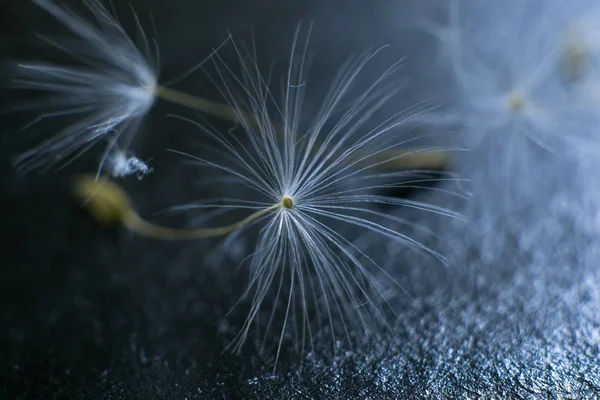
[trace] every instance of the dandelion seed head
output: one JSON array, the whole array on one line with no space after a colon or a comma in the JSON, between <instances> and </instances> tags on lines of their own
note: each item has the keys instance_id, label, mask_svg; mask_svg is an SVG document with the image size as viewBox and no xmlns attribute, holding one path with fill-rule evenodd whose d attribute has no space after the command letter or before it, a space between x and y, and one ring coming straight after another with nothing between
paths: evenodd
<instances>
[{"instance_id":1,"label":"dandelion seed head","mask_svg":"<svg viewBox=\"0 0 600 400\"><path fill-rule=\"evenodd\" d=\"M208 137L202 144L208 148L204 157L181 153L197 161L198 165L222 172L239 183L245 195L237 199L221 200L215 207L222 210L247 210L254 214L232 235L238 235L255 227L259 230L254 251L247 259L249 286L240 299L251 304L242 328L230 345L233 350L239 351L251 332L251 327L263 328L262 350L272 334L277 342L277 361L284 341L291 340L295 349L303 352L316 334L315 326L325 327L335 345L341 332L350 343L351 332L363 332L383 326L394 312L387 300L385 284L395 285L396 290L403 290L391 273L380 267L375 255L367 253L354 241L357 231L374 233L381 241L387 240L430 255L442 262L446 260L435 251L403 233L410 222L379 208L393 205L455 218L461 217L452 211L425 203L381 195L377 190L386 189L397 172L386 173L376 168L391 160L408 156L402 149L420 138L402 133L403 126L411 117L425 109L423 105L385 115L382 108L402 90L404 80L398 79L399 63L393 64L373 80L366 80L365 68L384 48L348 60L321 97L322 103L315 117L309 120L302 106L315 80L308 79L307 40L302 42L299 29L294 39L286 79L282 86L281 99L275 97L271 76L261 75L254 51L245 52L233 43L240 61L240 72L236 72L217 54L212 62L216 72L208 75L236 114L238 122L237 129L218 130L208 124L178 117L199 127ZM277 320L280 325L274 332Z\"/></svg>"},{"instance_id":2,"label":"dandelion seed head","mask_svg":"<svg viewBox=\"0 0 600 400\"><path fill-rule=\"evenodd\" d=\"M42 168L52 168L59 162L67 164L101 141L106 144L105 156L99 165L100 170L115 145L125 148L129 147L144 117L154 105L158 83L159 62L157 46L145 34L136 13L132 12L141 37L139 44L133 41L117 19L99 0L85 0L83 3L89 12L89 19L52 0L32 0L57 20L70 33L71 39L65 42L50 37L42 37L50 46L70 57L74 63L64 64L36 62L22 62L17 65L13 81L14 87L46 93L44 98L27 106L33 110L38 110L42 113L24 128L25 130L49 118L61 118L67 120L63 129L53 134L36 147L24 153L15 160L15 166L26 171Z\"/></svg>"},{"instance_id":3,"label":"dandelion seed head","mask_svg":"<svg viewBox=\"0 0 600 400\"><path fill-rule=\"evenodd\" d=\"M597 152L596 127L600 121L597 109L596 81L600 75L600 30L598 26L598 5L588 1L569 1L527 2L511 0L500 3L453 0L447 6L447 22L440 24L429 23L426 27L434 38L445 61L442 65L449 79L436 90L444 104L440 108L440 119L432 119L432 124L457 127L462 132L464 142L472 151L464 157L488 157L492 152L494 161L489 164L491 169L513 170L512 175L526 167L524 160L529 159L533 162L545 153L554 157L578 158ZM530 180L524 185L532 186Z\"/></svg>"}]
</instances>

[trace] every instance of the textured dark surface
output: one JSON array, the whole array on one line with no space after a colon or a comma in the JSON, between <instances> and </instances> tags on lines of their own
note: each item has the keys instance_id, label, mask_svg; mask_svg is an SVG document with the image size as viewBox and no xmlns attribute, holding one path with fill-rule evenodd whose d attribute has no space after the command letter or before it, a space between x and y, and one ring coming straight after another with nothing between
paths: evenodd
<instances>
[{"instance_id":1,"label":"textured dark surface","mask_svg":"<svg viewBox=\"0 0 600 400\"><path fill-rule=\"evenodd\" d=\"M273 349L260 355L251 337L240 356L222 352L244 320L243 307L222 321L246 286L246 274L237 270L235 257L222 256L215 241L187 243L163 243L100 227L73 201L69 193L69 175L76 171L93 171L97 154L90 154L64 172L39 178L17 176L9 167L6 154L18 147L12 136L21 121L3 116L0 212L2 238L0 296L0 398L99 398L103 399L284 398L597 398L600 390L600 278L598 267L598 237L580 231L575 223L578 211L550 213L537 207L525 208L518 215L501 219L490 233L499 239L493 254L481 254L480 239L464 228L417 215L418 222L447 233L452 262L447 267L401 249L381 247L378 261L408 289L413 299L401 292L389 297L398 314L390 329L368 337L356 331L352 346L340 340L334 351L330 334L316 335L314 353L298 354L286 339L287 348L272 375ZM234 2L199 2L191 9L186 1L162 1L133 2L138 12L154 12L161 40L165 77L173 76L209 53L231 31L242 36L254 27L258 49L285 62L293 32L299 19L315 20L312 49L318 57L311 75L322 81L329 78L348 54L392 42L399 53L422 60L413 40L407 40L401 28L404 16L400 2L374 2L366 8L363 1L310 3L254 1L237 10ZM156 171L141 181L128 180L126 185L143 215L193 200L195 169L184 166L179 158L163 151L167 147L186 149L195 132L163 117L175 107L159 103L139 137L138 156L155 158ZM12 23L13 32L27 33L39 12L16 0L10 14L24 23ZM195 93L203 91L201 75L190 79L187 89ZM156 217L175 226L185 224L183 217ZM419 70L408 61L407 76ZM579 196L565 195L575 205Z\"/></svg>"}]
</instances>

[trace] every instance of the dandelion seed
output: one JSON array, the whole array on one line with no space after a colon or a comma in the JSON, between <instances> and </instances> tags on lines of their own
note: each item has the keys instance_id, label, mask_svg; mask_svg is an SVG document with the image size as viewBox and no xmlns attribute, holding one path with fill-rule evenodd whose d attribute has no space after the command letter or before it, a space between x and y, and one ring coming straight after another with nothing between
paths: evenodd
<instances>
[{"instance_id":1,"label":"dandelion seed","mask_svg":"<svg viewBox=\"0 0 600 400\"><path fill-rule=\"evenodd\" d=\"M81 116L78 121L66 127L37 147L23 154L14 161L16 165L25 170L52 166L57 163L67 164L79 155L101 141L107 140L108 144L101 165L117 143L123 148L128 148L143 118L153 106L157 87L158 62L156 50L151 50L150 42L144 33L135 12L134 16L141 34L141 46L137 47L110 12L98 0L83 0L93 19L89 21L50 0L33 0L35 4L44 9L66 27L77 39L73 42L60 42L47 38L43 38L56 48L67 54L81 65L75 66L41 63L19 63L17 72L19 77L13 81L16 87L46 92L50 95L31 105L36 108L46 108L50 110L31 122L26 128L47 118L58 117Z\"/></svg>"},{"instance_id":2,"label":"dandelion seed","mask_svg":"<svg viewBox=\"0 0 600 400\"><path fill-rule=\"evenodd\" d=\"M600 29L597 23L600 13L600 8L595 2L585 1L579 1L572 4L568 3L563 4L561 11L562 19L562 25L558 31L558 40L561 46L562 65L565 76L569 82L578 82L585 81L589 74L600 68Z\"/></svg>"},{"instance_id":3,"label":"dandelion seed","mask_svg":"<svg viewBox=\"0 0 600 400\"><path fill-rule=\"evenodd\" d=\"M132 40L116 18L99 0L86 0L82 1L93 18L87 19L56 3L52 0L31 0L49 13L74 35L74 40L58 41L43 37L46 42L72 58L76 65L65 65L40 62L18 63L15 70L17 77L11 81L14 87L48 93L46 97L19 108L42 109L46 111L25 126L24 130L46 119L61 117L70 118L77 117L76 122L70 124L37 146L16 158L14 164L20 169L26 171L53 167L57 164L67 165L99 142L107 143L99 168L98 174L116 146L124 149L128 149L144 118L152 108L157 97L223 118L232 120L234 114L227 106L177 91L168 86L179 82L200 68L210 56L174 80L164 85L158 84L159 64L159 51L156 42L146 36L136 13L131 9L141 39L138 45ZM218 51L229 38L214 51Z\"/></svg>"},{"instance_id":4,"label":"dandelion seed","mask_svg":"<svg viewBox=\"0 0 600 400\"><path fill-rule=\"evenodd\" d=\"M600 65L596 62L597 32L593 10L599 8L591 2L571 2L560 0L544 2L510 0L500 3L454 0L449 3L448 27L426 24L426 29L437 39L448 83L440 94L445 104L436 112L422 119L437 127L450 127L462 131L464 144L472 150L460 162L474 182L474 194L481 199L482 208L508 213L512 207L546 193L541 187L551 185L547 178L548 165L599 154L597 129L600 124L597 90L600 86L594 83ZM577 80L564 79L566 75L580 75Z\"/></svg>"},{"instance_id":5,"label":"dandelion seed","mask_svg":"<svg viewBox=\"0 0 600 400\"><path fill-rule=\"evenodd\" d=\"M249 258L250 285L239 301L250 303L250 310L243 327L231 344L232 350L239 351L246 340L253 325L265 327L261 349L265 344L278 312L282 313L275 364L279 358L286 332L293 334L304 352L305 341L312 342L316 314L328 320L334 346L340 329L348 336L353 329L369 329L374 321L385 324L390 309L375 276L383 274L399 287L392 274L381 269L372 255L364 253L345 233L344 227L369 231L413 249L426 252L444 263L444 258L434 250L403 234L402 229L408 222L394 214L378 210L377 205L396 205L456 218L462 216L449 210L432 205L374 194L377 189L390 186L387 179L398 175L376 171L380 165L412 155L401 150L419 138L402 138L400 130L412 117L423 111L416 109L396 113L378 121L374 117L404 86L393 79L398 68L396 63L364 91L354 95L365 67L378 51L349 61L334 80L317 117L310 125L302 130L302 106L308 85L296 86L291 82L306 82L308 40L301 44L299 27L293 43L290 62L281 103L271 93L270 76L261 75L255 57L247 56L236 46L240 61L241 75L236 74L218 55L213 58L217 76L211 76L230 106L237 114L236 118L245 135L221 132L207 123L176 117L199 127L231 163L213 157L218 153L212 150L204 157L176 151L196 161L199 166L210 168L236 178L247 196L257 196L256 202L247 197L212 207L254 211L244 223L237 226L234 235L255 227L261 227L255 251ZM271 311L265 311L266 299L273 300ZM262 314L266 315L266 326L258 322ZM283 121L280 127L273 124L274 119Z\"/></svg>"},{"instance_id":6,"label":"dandelion seed","mask_svg":"<svg viewBox=\"0 0 600 400\"><path fill-rule=\"evenodd\" d=\"M565 2L561 11L563 25L559 31L556 40L561 44L561 71L566 84L572 95L570 106L574 112L571 118L579 124L572 129L579 133L571 136L569 145L574 149L573 153L582 161L586 158L596 163L600 154L598 128L600 124L600 29L597 22L600 17L600 8L596 2L582 0L571 3Z\"/></svg>"},{"instance_id":7,"label":"dandelion seed","mask_svg":"<svg viewBox=\"0 0 600 400\"><path fill-rule=\"evenodd\" d=\"M587 74L589 66L591 52L588 43L575 32L570 31L565 34L563 53L563 64L566 77L569 81L579 81Z\"/></svg>"},{"instance_id":8,"label":"dandelion seed","mask_svg":"<svg viewBox=\"0 0 600 400\"><path fill-rule=\"evenodd\" d=\"M449 101L458 103L458 107L451 107L445 121L453 121L464 127L470 146L475 148L491 136L519 135L547 150L555 152L564 146L566 126L571 121L564 117L572 108L569 101L570 95L561 82L557 72L561 45L555 40L559 21L554 15L557 7L556 2L541 9L527 2L509 1L502 4L503 9L490 13L488 2L461 2L454 0L452 4L452 26L445 29L453 31L453 35L439 36L440 45L453 61L449 65L454 89ZM517 148L506 149L519 158L518 152L526 151L526 146L513 141ZM438 31L429 29L435 35L443 35L440 27ZM496 148L494 143L489 148Z\"/></svg>"}]
</instances>

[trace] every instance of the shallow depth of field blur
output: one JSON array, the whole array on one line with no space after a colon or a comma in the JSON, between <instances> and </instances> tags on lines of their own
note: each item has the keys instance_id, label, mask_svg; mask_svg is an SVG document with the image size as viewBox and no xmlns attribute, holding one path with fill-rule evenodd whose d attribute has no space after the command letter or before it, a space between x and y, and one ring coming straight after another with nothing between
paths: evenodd
<instances>
[{"instance_id":1,"label":"shallow depth of field blur","mask_svg":"<svg viewBox=\"0 0 600 400\"><path fill-rule=\"evenodd\" d=\"M34 33L75 46L74 34L32 2L14 2L2 44L6 55L3 127L1 136L3 224L8 249L1 264L0 353L0 393L12 398L41 397L241 398L455 398L461 396L525 398L591 398L600 391L600 274L598 269L600 118L600 4L590 0L558 0L334 1L320 2L258 1L217 3L149 0L113 1L114 10L129 37L139 44L141 25L160 61L159 85L179 77L218 48L217 57L172 86L179 92L225 103L217 68L230 67L229 87L250 83L230 79L243 76L236 48L255 50L259 69L279 101L286 89L304 95L298 130L310 133L337 73L349 58L379 51L363 69L340 109L349 106L400 59L400 69L376 91L378 99L401 86L357 131L353 141L403 110L412 117L364 149L400 149L399 143L445 149L446 169L393 185L394 173L361 182L356 174L343 181L336 195L369 188L360 205L377 196L360 225L334 220L324 232L338 244L331 255L315 240L315 252L292 257L296 248L262 256L268 260L320 261L339 270L293 275L308 282L291 297L288 286L249 262L259 251L266 222L230 236L184 241L156 240L122 228L100 226L72 195L72 178L83 173L107 175L124 187L139 214L154 223L183 229L227 225L252 213L240 207L232 217L202 208L177 208L216 198L263 202L262 194L223 176L232 170L200 167L182 152L233 169L231 147L212 149L216 141L188 120L197 121L223 133L246 160L261 159L248 138L236 142L236 132L246 127L159 98L136 109L135 133L118 139L118 147L148 166L147 171L111 176L114 159L103 165L105 145L120 126L100 112L92 124L107 136L91 147L81 140L53 147L24 169L15 157L37 149L49 137L75 125L84 139L90 122L72 114L33 120L67 103L42 101L44 92L53 88L28 69L26 89L13 83L23 77L14 65L48 63L77 69L77 62ZM291 85L287 73L297 27L302 46L310 30L306 79ZM62 170L43 162L73 149L86 149ZM82 1L38 0L45 4L65 5L90 19ZM91 85L75 103L100 90L112 97L109 85ZM230 351L251 315L251 323L237 352ZM281 123L281 103L270 105L270 115ZM403 245L396 239L405 235L423 246ZM110 116L128 115L118 101ZM266 183L277 180L260 168ZM348 272L366 265L368 274ZM268 288L252 280L270 278ZM333 129L341 110L324 129ZM252 282L260 293L245 291ZM255 316L257 297L263 303Z\"/></svg>"}]
</instances>

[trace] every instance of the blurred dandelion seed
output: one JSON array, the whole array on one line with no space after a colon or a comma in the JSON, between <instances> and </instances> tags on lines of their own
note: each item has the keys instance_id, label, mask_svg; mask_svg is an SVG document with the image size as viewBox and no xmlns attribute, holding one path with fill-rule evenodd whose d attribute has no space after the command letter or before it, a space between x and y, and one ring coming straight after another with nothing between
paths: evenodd
<instances>
[{"instance_id":1,"label":"blurred dandelion seed","mask_svg":"<svg viewBox=\"0 0 600 400\"><path fill-rule=\"evenodd\" d=\"M549 153L558 154L578 142L582 130L573 117L577 103L573 98L573 92L566 89L560 64L571 64L569 75L581 74L589 46L574 29L564 32L562 2L549 2L541 8L535 3L512 0L499 4L482 1L467 2L452 0L447 6L447 26L438 26L432 23L424 24L425 29L437 39L440 54L447 62L442 65L448 73L447 111L441 113L439 120L442 125L458 125L464 131L465 141L471 149L496 152L497 146L503 146L508 159L516 162L532 156L537 150L528 145L531 143ZM559 31L565 33L561 38Z\"/></svg>"},{"instance_id":2,"label":"blurred dandelion seed","mask_svg":"<svg viewBox=\"0 0 600 400\"><path fill-rule=\"evenodd\" d=\"M583 1L573 6L568 3L563 4L566 8L562 12L565 16L566 22L560 31L562 41L561 45L562 57L562 64L565 76L569 82L578 82L586 79L592 71L597 70L600 51L600 29L597 22L600 15L600 7L594 2Z\"/></svg>"},{"instance_id":3,"label":"blurred dandelion seed","mask_svg":"<svg viewBox=\"0 0 600 400\"><path fill-rule=\"evenodd\" d=\"M580 34L571 30L567 30L565 37L562 58L564 71L567 79L572 82L579 81L586 75L589 68L591 50L586 40L580 36Z\"/></svg>"},{"instance_id":4,"label":"blurred dandelion seed","mask_svg":"<svg viewBox=\"0 0 600 400\"><path fill-rule=\"evenodd\" d=\"M82 1L94 18L89 21L50 0L32 0L35 4L44 9L75 35L76 40L62 43L48 38L43 39L82 65L76 66L59 65L44 63L18 63L18 77L12 81L18 87L45 92L50 95L29 105L31 108L51 109L32 121L24 129L48 118L77 115L82 116L78 121L66 127L33 149L22 154L14 161L19 168L26 170L52 166L58 163L66 165L100 141L108 138L108 144L101 163L101 167L117 143L125 149L129 146L143 118L153 106L157 85L158 63L158 50L152 51L150 42L144 33L137 15L132 11L141 36L142 45L138 48L111 13L97 0L86 0Z\"/></svg>"},{"instance_id":5,"label":"blurred dandelion seed","mask_svg":"<svg viewBox=\"0 0 600 400\"><path fill-rule=\"evenodd\" d=\"M88 20L51 0L31 0L55 18L75 36L75 40L59 42L49 38L41 37L48 43L77 62L77 66L52 64L42 62L18 63L16 70L17 77L11 81L15 87L49 93L46 97L18 108L48 109L21 129L25 130L48 118L80 116L77 121L67 126L37 146L23 153L14 160L14 165L25 171L55 167L56 163L64 167L102 140L109 141L100 163L98 175L107 160L118 156L117 148L128 149L143 119L152 108L157 97L223 118L231 120L233 112L224 105L176 91L158 83L159 65L159 51L157 43L147 37L133 8L132 12L141 40L139 46L130 38L115 16L97 0L83 0L84 4L92 17ZM209 56L169 85L176 83L200 68ZM213 51L218 51L230 38Z\"/></svg>"}]
</instances>

